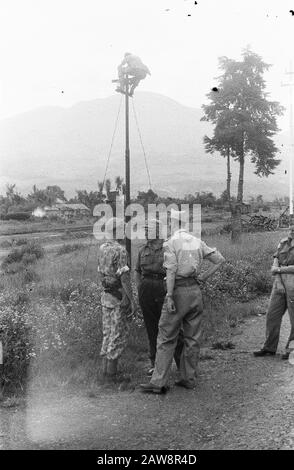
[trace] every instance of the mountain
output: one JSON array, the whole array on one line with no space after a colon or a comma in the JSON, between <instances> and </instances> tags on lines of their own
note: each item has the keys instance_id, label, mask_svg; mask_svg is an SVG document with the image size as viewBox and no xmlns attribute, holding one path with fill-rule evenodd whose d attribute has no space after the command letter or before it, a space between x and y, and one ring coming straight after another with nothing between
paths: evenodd
<instances>
[{"instance_id":1,"label":"mountain","mask_svg":"<svg viewBox=\"0 0 294 470\"><path fill-rule=\"evenodd\" d=\"M76 189L97 190L97 181L103 179L119 107L121 94L106 98L78 103L70 108L52 107L43 107L0 121L0 175L1 193L6 182L16 183L18 189L25 193L31 190L34 183L39 187L56 184L62 187L68 196L72 196ZM202 141L205 134L211 134L211 127L209 123L199 121L203 114L201 110L184 106L165 96L147 92L137 92L134 101L130 100L130 132L132 193L148 189L148 179L138 130L133 108L134 104L154 190L162 194L179 195L197 191L212 191L219 195L226 187L226 169L225 160L218 155L210 156L205 153ZM246 164L245 179L245 197L251 194L262 194L268 197L286 194L287 177L284 172L286 163L281 163L275 175L268 178L257 177L251 164ZM107 177L124 176L124 103L122 99L117 129L109 161ZM233 162L233 190L236 191L238 168ZM278 139L280 144L286 140L281 134Z\"/></svg>"}]
</instances>

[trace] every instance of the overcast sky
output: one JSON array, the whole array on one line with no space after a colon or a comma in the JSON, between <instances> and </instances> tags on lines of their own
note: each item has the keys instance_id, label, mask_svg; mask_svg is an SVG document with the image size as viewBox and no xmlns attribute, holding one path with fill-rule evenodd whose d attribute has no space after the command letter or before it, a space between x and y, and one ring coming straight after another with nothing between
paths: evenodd
<instances>
[{"instance_id":1,"label":"overcast sky","mask_svg":"<svg viewBox=\"0 0 294 470\"><path fill-rule=\"evenodd\" d=\"M0 117L5 117L44 105L69 106L79 101L107 97L115 92L111 79L115 78L117 66L126 50L141 56L153 74L140 84L140 90L158 92L189 106L200 107L205 100L205 95L214 84L214 79L219 73L217 67L219 56L225 55L231 58L239 58L242 49L248 45L267 62L274 65L266 76L271 97L288 107L289 101L289 89L281 87L281 82L290 80L285 74L294 49L294 17L289 12L294 6L294 0L275 1L271 0L199 0L196 5L190 0L0 0L0 64L1 70ZM281 124L287 127L287 114Z\"/></svg>"}]
</instances>

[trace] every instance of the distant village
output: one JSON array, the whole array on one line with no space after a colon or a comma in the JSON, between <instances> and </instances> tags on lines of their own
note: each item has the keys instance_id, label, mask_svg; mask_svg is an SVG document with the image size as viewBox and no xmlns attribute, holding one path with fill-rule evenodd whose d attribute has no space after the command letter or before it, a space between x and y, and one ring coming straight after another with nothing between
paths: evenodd
<instances>
[{"instance_id":1,"label":"distant village","mask_svg":"<svg viewBox=\"0 0 294 470\"><path fill-rule=\"evenodd\" d=\"M48 217L48 218L57 217L65 219L80 218L85 216L90 215L90 210L85 204L79 203L67 203L57 200L56 203L51 206L45 206L43 207L39 206L34 210L32 212L32 216L37 218L41 218Z\"/></svg>"},{"instance_id":2,"label":"distant village","mask_svg":"<svg viewBox=\"0 0 294 470\"><path fill-rule=\"evenodd\" d=\"M0 219L5 220L35 221L40 220L61 220L65 222L92 217L94 207L101 202L115 205L117 198L124 199L124 186L122 177L117 177L113 184L108 178L104 184L98 183L98 191L77 190L75 197L67 200L64 191L58 186L48 186L44 189L39 189L34 185L33 191L26 196L21 195L14 184L7 184L5 195L0 195ZM211 192L197 192L185 195L183 198L161 197L151 189L145 191L141 191L130 201L143 205L146 209L149 204L163 204L168 205L174 203L178 205L183 204L200 204L202 209L202 220L208 220L211 214L219 215L231 212L226 190L218 197ZM244 215L261 214L270 214L277 218L289 208L289 200L287 196L270 201L264 200L261 194L242 202L240 211ZM231 201L235 201L232 196Z\"/></svg>"}]
</instances>

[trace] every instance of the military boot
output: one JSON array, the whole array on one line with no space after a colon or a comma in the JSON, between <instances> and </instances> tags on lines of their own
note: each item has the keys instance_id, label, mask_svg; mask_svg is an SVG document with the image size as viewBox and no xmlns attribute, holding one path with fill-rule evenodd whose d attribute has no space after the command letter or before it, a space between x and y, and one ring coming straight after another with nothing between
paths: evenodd
<instances>
[{"instance_id":1,"label":"military boot","mask_svg":"<svg viewBox=\"0 0 294 470\"><path fill-rule=\"evenodd\" d=\"M100 379L104 382L106 381L107 375L107 370L108 362L107 358L103 357L102 362L102 366L100 375Z\"/></svg>"},{"instance_id":2,"label":"military boot","mask_svg":"<svg viewBox=\"0 0 294 470\"><path fill-rule=\"evenodd\" d=\"M118 359L109 359L107 362L107 376L108 382L114 383L115 381L116 383L117 371Z\"/></svg>"}]
</instances>

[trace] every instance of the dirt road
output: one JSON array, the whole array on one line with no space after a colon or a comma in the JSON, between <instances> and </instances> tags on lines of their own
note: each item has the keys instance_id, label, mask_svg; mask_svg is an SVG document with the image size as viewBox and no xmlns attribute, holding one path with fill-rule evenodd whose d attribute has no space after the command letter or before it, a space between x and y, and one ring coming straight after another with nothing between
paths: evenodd
<instances>
[{"instance_id":1,"label":"dirt road","mask_svg":"<svg viewBox=\"0 0 294 470\"><path fill-rule=\"evenodd\" d=\"M198 387L194 392L174 387L164 396L142 394L137 391L112 392L97 388L91 397L85 391L73 394L59 393L30 393L25 408L0 409L0 448L53 449L177 449L294 449L294 367L277 356L273 358L253 358L252 351L261 345L264 333L264 317L251 317L234 332L231 340L237 345L235 350L221 351L209 350L206 359L201 361ZM284 344L290 326L286 320L282 330L282 343Z\"/></svg>"}]
</instances>

